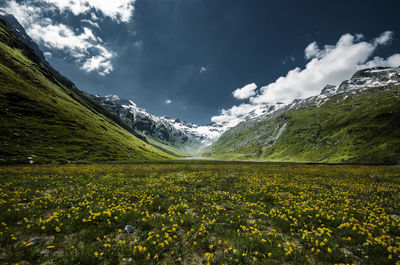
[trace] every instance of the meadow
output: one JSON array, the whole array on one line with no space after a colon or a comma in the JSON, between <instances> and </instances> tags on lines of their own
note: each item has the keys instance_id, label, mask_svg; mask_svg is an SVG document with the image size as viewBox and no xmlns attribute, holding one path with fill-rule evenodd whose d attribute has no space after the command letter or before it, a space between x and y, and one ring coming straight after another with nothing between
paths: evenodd
<instances>
[{"instance_id":1,"label":"meadow","mask_svg":"<svg viewBox=\"0 0 400 265\"><path fill-rule=\"evenodd\" d=\"M6 264L229 264L400 264L400 167L378 166L324 165L204 162L191 161L179 163L108 164L102 165L58 165L6 166L0 167L0 263Z\"/></svg>"}]
</instances>

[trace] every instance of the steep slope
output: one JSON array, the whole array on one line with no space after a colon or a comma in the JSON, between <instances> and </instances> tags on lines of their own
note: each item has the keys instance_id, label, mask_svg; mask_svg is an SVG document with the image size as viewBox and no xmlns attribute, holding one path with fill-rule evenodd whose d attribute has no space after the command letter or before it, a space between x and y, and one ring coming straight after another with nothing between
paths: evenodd
<instances>
[{"instance_id":1,"label":"steep slope","mask_svg":"<svg viewBox=\"0 0 400 265\"><path fill-rule=\"evenodd\" d=\"M358 71L350 80L344 81L339 87L331 86L325 87L320 95L301 100L296 100L280 109L266 115L241 123L224 133L217 142L204 151L204 155L227 158L258 159L274 161L323 162L391 163L399 163L400 159L400 68L377 68Z\"/></svg>"},{"instance_id":2,"label":"steep slope","mask_svg":"<svg viewBox=\"0 0 400 265\"><path fill-rule=\"evenodd\" d=\"M101 106L78 90L73 83L49 66L37 50L31 47L32 40L21 41L28 36L24 33L18 34L21 30L11 29L9 19L4 19L4 13L0 19L0 147L0 163L35 163L94 161L136 160L172 158L168 155L145 142L145 138L140 136L133 131L129 132L120 126L126 126Z\"/></svg>"},{"instance_id":3,"label":"steep slope","mask_svg":"<svg viewBox=\"0 0 400 265\"><path fill-rule=\"evenodd\" d=\"M140 108L131 100L122 99L116 95L109 95L104 97L88 95L99 103L105 108L116 116L117 116L129 127L159 142L189 153L197 153L199 150L217 140L220 135L226 130L222 125L212 124L202 126L177 119L173 119L166 117L162 117L151 114Z\"/></svg>"}]
</instances>

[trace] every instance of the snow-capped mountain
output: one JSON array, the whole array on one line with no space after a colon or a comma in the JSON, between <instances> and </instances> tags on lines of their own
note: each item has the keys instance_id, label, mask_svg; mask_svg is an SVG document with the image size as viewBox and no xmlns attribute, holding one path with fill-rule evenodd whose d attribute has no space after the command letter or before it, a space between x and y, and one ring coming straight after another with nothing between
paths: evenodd
<instances>
[{"instance_id":1,"label":"snow-capped mountain","mask_svg":"<svg viewBox=\"0 0 400 265\"><path fill-rule=\"evenodd\" d=\"M393 68L378 67L374 68L370 68L357 71L352 77L351 79L343 81L339 86L327 85L324 87L319 95L314 96L303 99L296 99L288 104L278 102L273 104L268 104L260 107L244 115L234 124L221 124L222 130L224 132L242 122L253 121L258 121L278 115L284 111L298 109L305 106L317 107L326 102L331 96L342 93L348 92L355 93L359 93L367 89L374 87L378 88L387 87L391 85L398 85L400 82L400 68Z\"/></svg>"},{"instance_id":2,"label":"snow-capped mountain","mask_svg":"<svg viewBox=\"0 0 400 265\"><path fill-rule=\"evenodd\" d=\"M215 143L203 150L202 155L230 158L257 159L265 159L273 161L291 161L302 162L313 161L337 163L346 162L379 163L399 163L400 159L400 74L400 68L371 68L358 71L349 79L336 86L328 85L324 87L319 95L303 99L297 99L272 111L249 120L242 122L226 131Z\"/></svg>"},{"instance_id":3,"label":"snow-capped mountain","mask_svg":"<svg viewBox=\"0 0 400 265\"><path fill-rule=\"evenodd\" d=\"M343 92L347 92L355 89L362 90L367 89L373 87L383 87L392 85L396 85L400 83L400 68L390 68L378 67L376 68L372 68L361 70L355 73L351 79L346 81L342 82L335 92L338 93Z\"/></svg>"},{"instance_id":4,"label":"snow-capped mountain","mask_svg":"<svg viewBox=\"0 0 400 265\"><path fill-rule=\"evenodd\" d=\"M273 119L288 111L294 111L309 108L318 108L330 100L335 96L337 97L337 102L343 101L352 96L362 95L363 91L374 88L383 91L389 90L393 87L400 85L400 67L376 67L357 71L349 80L345 80L339 86L327 85L324 87L319 95L313 96L303 99L296 99L288 104L279 103L266 105L255 110L243 116L241 122L236 125L238 126L231 126L231 128L226 128L226 132L229 129L235 130L237 128L246 128L260 122Z\"/></svg>"},{"instance_id":5,"label":"snow-capped mountain","mask_svg":"<svg viewBox=\"0 0 400 265\"><path fill-rule=\"evenodd\" d=\"M138 131L163 143L170 145L187 152L195 152L203 147L211 144L216 141L219 137L227 128L221 125L213 123L206 125L199 125L176 119L154 115L139 107L131 100L122 99L116 95L100 96L90 96L115 115L119 117L125 124Z\"/></svg>"},{"instance_id":6,"label":"snow-capped mountain","mask_svg":"<svg viewBox=\"0 0 400 265\"><path fill-rule=\"evenodd\" d=\"M314 106L318 107L325 103L328 99L335 95L344 93L351 94L362 93L362 91L372 88L376 88L387 89L391 86L398 85L400 84L400 68L398 67L388 68L390 67L376 67L374 68L370 68L357 71L351 78L351 79L343 81L339 86L326 85L321 91L320 95L314 96L304 99L297 99L287 105L284 109L297 109L306 105L310 106ZM343 100L348 97L348 95L343 97Z\"/></svg>"},{"instance_id":7,"label":"snow-capped mountain","mask_svg":"<svg viewBox=\"0 0 400 265\"><path fill-rule=\"evenodd\" d=\"M142 133L166 144L176 147L181 150L195 153L205 147L210 145L219 139L224 132L238 123L217 123L213 122L206 125L201 125L179 120L181 119L154 115L139 107L131 100L123 99L116 95L111 95L103 96L95 95L90 97L92 97L109 111L120 118L126 124L132 128ZM239 122L255 119L272 113L284 107L284 103L277 103L275 104L265 105L242 116Z\"/></svg>"},{"instance_id":8,"label":"snow-capped mountain","mask_svg":"<svg viewBox=\"0 0 400 265\"><path fill-rule=\"evenodd\" d=\"M173 146L184 151L195 153L203 148L212 144L217 141L224 132L242 122L256 122L278 116L283 112L290 110L295 110L305 106L312 107L319 107L334 95L342 93L358 93L364 89L375 87L383 87L400 83L400 68L373 68L357 71L350 80L343 81L339 86L328 85L322 89L321 94L304 99L297 99L288 104L279 103L264 105L244 115L235 123L211 123L207 125L199 125L184 121L163 116L154 115L139 107L131 100L122 99L116 95L109 95L104 97L96 95L91 97L117 116L120 117L122 121L133 129L166 144Z\"/></svg>"}]
</instances>

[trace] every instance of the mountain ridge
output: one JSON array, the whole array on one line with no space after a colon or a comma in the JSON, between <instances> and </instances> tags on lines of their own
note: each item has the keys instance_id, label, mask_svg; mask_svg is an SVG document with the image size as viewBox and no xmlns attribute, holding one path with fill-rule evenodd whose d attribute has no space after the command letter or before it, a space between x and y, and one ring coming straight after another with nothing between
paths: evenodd
<instances>
[{"instance_id":1,"label":"mountain ridge","mask_svg":"<svg viewBox=\"0 0 400 265\"><path fill-rule=\"evenodd\" d=\"M187 152L195 153L215 141L224 130L225 129L217 124L199 125L184 121L163 116L159 116L149 113L144 109L138 107L132 100L122 99L116 95L109 95L105 96L93 95L87 95L95 100L115 115L120 117L131 128L141 132L147 136L155 139L163 143Z\"/></svg>"},{"instance_id":2,"label":"mountain ridge","mask_svg":"<svg viewBox=\"0 0 400 265\"><path fill-rule=\"evenodd\" d=\"M1 83L0 104L2 108L0 117L2 124L0 140L5 148L0 154L0 163L24 163L79 162L109 160L162 159L193 154L221 158L258 159L272 161L321 162L399 163L400 159L400 107L400 68L390 68L378 67L359 70L349 79L336 86L327 84L318 95L302 99L296 99L288 104L278 103L266 104L243 115L233 122L214 122L207 125L199 125L163 116L156 116L139 107L131 100L125 100L115 95L101 96L88 94L79 90L74 83L62 75L49 64L43 54L14 17L0 11L0 73Z\"/></svg>"},{"instance_id":3,"label":"mountain ridge","mask_svg":"<svg viewBox=\"0 0 400 265\"><path fill-rule=\"evenodd\" d=\"M4 164L27 163L55 163L109 161L117 161L159 159L170 159L174 157L155 148L145 141L144 137L122 128L124 124L120 123L100 105L83 95L70 80L64 77L41 59L32 47L21 40L21 36L14 31L0 16L0 104L1 114L0 143L3 148L0 152L0 163Z\"/></svg>"},{"instance_id":4,"label":"mountain ridge","mask_svg":"<svg viewBox=\"0 0 400 265\"><path fill-rule=\"evenodd\" d=\"M343 81L339 86L327 86L322 90L321 94L304 99L297 99L278 110L241 123L225 132L214 144L203 151L202 155L223 158L258 159L274 161L317 162L327 162L388 163L395 164L400 162L400 68L383 68L379 67L359 70L348 80Z\"/></svg>"}]
</instances>

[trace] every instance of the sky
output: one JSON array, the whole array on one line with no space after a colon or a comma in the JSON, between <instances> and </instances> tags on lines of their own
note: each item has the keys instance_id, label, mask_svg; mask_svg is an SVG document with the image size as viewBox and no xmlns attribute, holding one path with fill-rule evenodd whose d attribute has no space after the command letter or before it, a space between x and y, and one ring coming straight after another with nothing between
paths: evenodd
<instances>
[{"instance_id":1,"label":"sky","mask_svg":"<svg viewBox=\"0 0 400 265\"><path fill-rule=\"evenodd\" d=\"M102 95L115 94L132 101L152 114L177 118L198 124L217 123L237 123L243 115L259 107L278 102L290 103L294 98L303 98L318 94L326 84L338 85L359 69L378 66L400 66L400 21L398 17L399 0L363 1L341 0L325 2L321 1L212 0L25 0L0 0L0 8L15 16L41 48L50 64L74 82L79 89L89 93Z\"/></svg>"}]
</instances>

